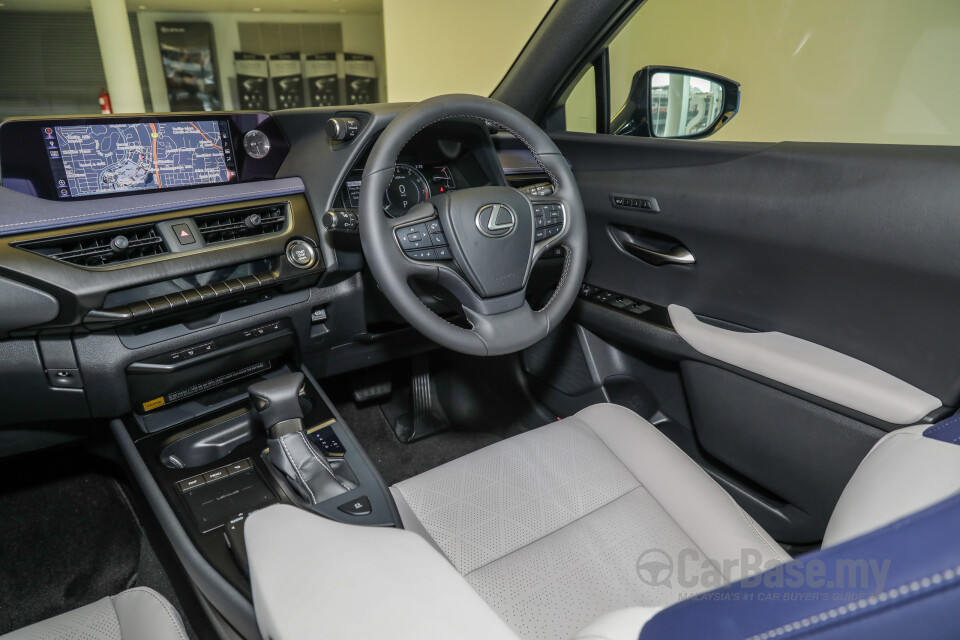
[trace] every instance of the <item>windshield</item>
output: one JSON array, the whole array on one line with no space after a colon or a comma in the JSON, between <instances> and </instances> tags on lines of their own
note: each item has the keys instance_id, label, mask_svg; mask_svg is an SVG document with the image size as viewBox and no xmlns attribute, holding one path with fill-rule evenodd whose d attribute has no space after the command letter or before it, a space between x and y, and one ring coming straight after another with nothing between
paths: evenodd
<instances>
[{"instance_id":1,"label":"windshield","mask_svg":"<svg viewBox=\"0 0 960 640\"><path fill-rule=\"evenodd\" d=\"M419 100L445 93L491 94L552 4L554 0L486 0L479 2L460 0L213 0L200 3L193 0L5 0L0 3L0 117L199 111L265 110Z\"/></svg>"}]
</instances>

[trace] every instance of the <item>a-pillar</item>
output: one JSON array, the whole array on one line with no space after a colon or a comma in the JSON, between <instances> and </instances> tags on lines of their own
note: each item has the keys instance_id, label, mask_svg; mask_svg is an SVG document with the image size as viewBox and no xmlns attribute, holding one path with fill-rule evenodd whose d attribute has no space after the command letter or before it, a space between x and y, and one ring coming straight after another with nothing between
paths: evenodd
<instances>
[{"instance_id":1,"label":"a-pillar","mask_svg":"<svg viewBox=\"0 0 960 640\"><path fill-rule=\"evenodd\" d=\"M114 113L143 113L145 107L129 19L125 0L90 0L93 12L104 71Z\"/></svg>"}]
</instances>

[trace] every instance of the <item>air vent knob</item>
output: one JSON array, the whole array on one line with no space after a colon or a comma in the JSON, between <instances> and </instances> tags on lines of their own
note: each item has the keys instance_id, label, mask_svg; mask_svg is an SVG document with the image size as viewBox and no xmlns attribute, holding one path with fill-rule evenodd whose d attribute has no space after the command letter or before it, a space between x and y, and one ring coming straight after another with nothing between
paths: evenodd
<instances>
[{"instance_id":1,"label":"air vent knob","mask_svg":"<svg viewBox=\"0 0 960 640\"><path fill-rule=\"evenodd\" d=\"M326 126L326 133L331 140L343 141L349 140L355 137L359 130L360 124L358 119L349 117L342 117L338 118L332 118L327 121Z\"/></svg>"},{"instance_id":2,"label":"air vent knob","mask_svg":"<svg viewBox=\"0 0 960 640\"><path fill-rule=\"evenodd\" d=\"M259 213L253 213L245 218L244 223L247 228L253 229L259 227L263 221Z\"/></svg>"},{"instance_id":3,"label":"air vent knob","mask_svg":"<svg viewBox=\"0 0 960 640\"><path fill-rule=\"evenodd\" d=\"M122 253L126 251L129 247L130 241L125 235L118 235L111 239L110 246L114 253Z\"/></svg>"}]
</instances>

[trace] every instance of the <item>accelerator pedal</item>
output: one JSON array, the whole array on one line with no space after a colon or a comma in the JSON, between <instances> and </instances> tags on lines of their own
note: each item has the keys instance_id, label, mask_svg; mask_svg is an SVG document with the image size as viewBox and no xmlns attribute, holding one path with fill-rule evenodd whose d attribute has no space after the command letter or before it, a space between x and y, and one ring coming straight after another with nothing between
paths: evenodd
<instances>
[{"instance_id":1,"label":"accelerator pedal","mask_svg":"<svg viewBox=\"0 0 960 640\"><path fill-rule=\"evenodd\" d=\"M394 430L398 440L404 443L412 442L435 434L449 428L449 424L439 407L429 368L429 361L426 355L422 354L412 357L412 376L411 380L412 412L401 415L394 422Z\"/></svg>"}]
</instances>

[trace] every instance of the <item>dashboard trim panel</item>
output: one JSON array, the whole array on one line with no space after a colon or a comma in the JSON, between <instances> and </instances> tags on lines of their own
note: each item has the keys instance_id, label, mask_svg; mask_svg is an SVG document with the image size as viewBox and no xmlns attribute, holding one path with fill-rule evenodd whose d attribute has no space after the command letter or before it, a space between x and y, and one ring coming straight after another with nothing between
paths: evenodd
<instances>
[{"instance_id":1,"label":"dashboard trim panel","mask_svg":"<svg viewBox=\"0 0 960 640\"><path fill-rule=\"evenodd\" d=\"M108 200L51 201L27 195L8 188L0 187L0 210L4 211L5 220L0 225L0 236L30 233L53 229L99 223L174 211L181 209L236 203L254 199L300 194L305 190L303 181L298 177L289 177L274 180L193 188L187 191L152 192L112 198Z\"/></svg>"}]
</instances>

